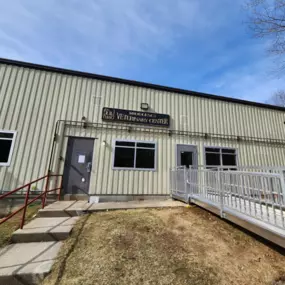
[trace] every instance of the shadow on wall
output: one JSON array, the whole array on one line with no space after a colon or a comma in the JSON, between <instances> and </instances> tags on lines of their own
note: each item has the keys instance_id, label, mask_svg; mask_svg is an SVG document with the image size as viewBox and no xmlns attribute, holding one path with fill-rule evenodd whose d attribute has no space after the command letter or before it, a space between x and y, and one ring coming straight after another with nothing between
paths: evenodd
<instances>
[{"instance_id":1,"label":"shadow on wall","mask_svg":"<svg viewBox=\"0 0 285 285\"><path fill-rule=\"evenodd\" d=\"M36 177L32 177L28 178L24 181L19 179L19 177L14 176L12 173L7 171L5 175L4 181L1 181L0 186L0 195L4 192L11 191L17 188L29 183L34 180L35 180L41 177L40 176ZM42 179L39 181L31 184L31 193L39 193L43 190L46 183L46 179ZM50 181L50 187L54 186L56 184L55 183L59 184L59 178L57 177L51 177L49 181ZM15 194L20 194L25 193L28 187L27 187L20 190Z\"/></svg>"},{"instance_id":2,"label":"shadow on wall","mask_svg":"<svg viewBox=\"0 0 285 285\"><path fill-rule=\"evenodd\" d=\"M19 185L23 185L23 183L19 178L14 176L11 172L7 171L5 175L5 179L2 183L0 191L0 195L5 192L10 191L17 187ZM3 200L0 200L0 218L2 218L13 211L19 207L19 205L23 203L20 199L20 201L15 199L4 198Z\"/></svg>"},{"instance_id":3,"label":"shadow on wall","mask_svg":"<svg viewBox=\"0 0 285 285\"><path fill-rule=\"evenodd\" d=\"M24 185L25 182L24 182L17 177L14 176L11 172L7 171L5 174L5 177L3 182L2 183L0 190L0 195L2 191L3 192L10 191L12 190L23 185Z\"/></svg>"},{"instance_id":4,"label":"shadow on wall","mask_svg":"<svg viewBox=\"0 0 285 285\"><path fill-rule=\"evenodd\" d=\"M10 195L6 197L2 200L0 200L0 219L6 216L12 212L18 209L19 207L24 205L25 199L25 194L28 187L26 187L18 191L14 194ZM2 188L0 188L0 195L8 192L13 190L18 187L20 187L32 181L30 179L26 181L23 181L13 175L7 171L3 183ZM41 194L44 188L46 180L44 180L37 183L31 184L30 195L29 201L30 200ZM51 203L55 201L55 197L53 196L48 197L46 202L47 204ZM51 181L51 188L55 183L59 183L55 176ZM40 199L35 202L35 203L40 202Z\"/></svg>"},{"instance_id":5,"label":"shadow on wall","mask_svg":"<svg viewBox=\"0 0 285 285\"><path fill-rule=\"evenodd\" d=\"M169 127L171 131L175 125L175 122L173 118L171 116L170 119L170 126Z\"/></svg>"},{"instance_id":6,"label":"shadow on wall","mask_svg":"<svg viewBox=\"0 0 285 285\"><path fill-rule=\"evenodd\" d=\"M16 199L12 198L10 199L6 199L0 200L0 219L15 211L21 206L23 205L24 199Z\"/></svg>"}]
</instances>

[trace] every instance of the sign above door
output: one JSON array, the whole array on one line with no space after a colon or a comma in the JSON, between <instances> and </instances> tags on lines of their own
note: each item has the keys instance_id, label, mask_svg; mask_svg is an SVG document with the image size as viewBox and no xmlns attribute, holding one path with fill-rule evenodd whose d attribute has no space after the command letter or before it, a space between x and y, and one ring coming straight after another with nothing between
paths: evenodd
<instances>
[{"instance_id":1,"label":"sign above door","mask_svg":"<svg viewBox=\"0 0 285 285\"><path fill-rule=\"evenodd\" d=\"M170 116L166 114L153 113L137 111L119 109L111 108L104 107L102 111L102 120L104 121L119 122L148 125L164 127L169 127L170 125Z\"/></svg>"}]
</instances>

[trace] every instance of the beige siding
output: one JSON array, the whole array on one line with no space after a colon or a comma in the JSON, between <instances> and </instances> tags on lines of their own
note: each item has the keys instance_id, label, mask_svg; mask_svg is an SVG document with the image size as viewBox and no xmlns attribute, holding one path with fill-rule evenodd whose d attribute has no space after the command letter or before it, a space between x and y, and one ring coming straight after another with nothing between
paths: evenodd
<instances>
[{"instance_id":1,"label":"beige siding","mask_svg":"<svg viewBox=\"0 0 285 285\"><path fill-rule=\"evenodd\" d=\"M285 140L284 123L285 119L284 112L251 106L173 93L73 76L1 64L0 69L0 129L17 131L17 138L10 167L0 167L0 189L11 189L46 174L55 126L58 119L80 121L83 116L87 117L88 121L101 123L101 112L103 107L111 107L134 110L140 110L140 102L149 103L150 111L171 115L171 129L197 132L223 134ZM284 165L285 158L284 145L272 145L268 143L239 142L222 139L218 140L186 136L149 133L133 132L88 129L86 130L72 130L69 134L74 135L96 137L90 193L97 194L168 194L168 171L170 166L175 166L175 148L177 143L197 145L199 157L199 164L203 164L204 160L203 150L204 146L218 146L233 147L238 149L239 165ZM145 171L124 171L112 170L112 141L117 138L156 141L158 146L157 165L157 171L153 172ZM63 162L59 162L59 156L65 157L67 139L59 138L56 144L56 158L53 164L53 172L63 172ZM101 145L103 140L107 142L106 146Z\"/></svg>"}]
</instances>

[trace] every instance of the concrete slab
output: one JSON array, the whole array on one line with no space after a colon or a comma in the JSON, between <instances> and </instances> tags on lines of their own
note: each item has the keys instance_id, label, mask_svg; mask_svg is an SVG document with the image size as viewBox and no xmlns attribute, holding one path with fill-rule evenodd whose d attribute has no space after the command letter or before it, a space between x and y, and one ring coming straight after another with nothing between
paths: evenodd
<instances>
[{"instance_id":1,"label":"concrete slab","mask_svg":"<svg viewBox=\"0 0 285 285\"><path fill-rule=\"evenodd\" d=\"M39 284L50 271L52 266L59 251L62 243L60 242L44 242L40 243L34 243L16 244L12 244L0 250L0 284L18 285L29 284L33 285L35 284Z\"/></svg>"},{"instance_id":2,"label":"concrete slab","mask_svg":"<svg viewBox=\"0 0 285 285\"><path fill-rule=\"evenodd\" d=\"M149 195L90 195L90 197L87 196L89 195L83 194L66 194L62 197L64 201L81 200L89 201L89 199L93 196L99 197L100 198L100 202L121 202L134 201L141 200L139 201L146 200L167 200L171 197L168 195L157 195L153 196Z\"/></svg>"},{"instance_id":3,"label":"concrete slab","mask_svg":"<svg viewBox=\"0 0 285 285\"><path fill-rule=\"evenodd\" d=\"M41 209L40 211L39 209L37 216L40 217L46 218L57 217L72 217L77 215L73 214L75 215L72 215L64 210L56 209Z\"/></svg>"},{"instance_id":4,"label":"concrete slab","mask_svg":"<svg viewBox=\"0 0 285 285\"><path fill-rule=\"evenodd\" d=\"M47 207L44 208L46 209L65 209L78 202L79 201L56 201L56 202L52 204L47 206Z\"/></svg>"},{"instance_id":5,"label":"concrete slab","mask_svg":"<svg viewBox=\"0 0 285 285\"><path fill-rule=\"evenodd\" d=\"M112 202L93 204L92 203L88 210L90 212L109 210L129 209L148 208L156 208L177 207L184 207L187 205L186 204L179 201L169 200L164 200L160 201L156 200L147 200L143 201L138 201L118 202Z\"/></svg>"},{"instance_id":6,"label":"concrete slab","mask_svg":"<svg viewBox=\"0 0 285 285\"><path fill-rule=\"evenodd\" d=\"M39 210L38 215L40 217L70 217L79 216L85 213L85 212L90 206L90 204L86 201L58 201L48 206L43 209Z\"/></svg>"},{"instance_id":7,"label":"concrete slab","mask_svg":"<svg viewBox=\"0 0 285 285\"><path fill-rule=\"evenodd\" d=\"M169 199L167 200L150 200L138 201L116 202L111 202L92 204L85 201L62 201L56 202L42 210L39 211L38 215L41 217L66 217L79 216L83 214L88 212L88 213L92 212L110 210L128 209L147 208L153 208L176 207L186 207L185 203Z\"/></svg>"},{"instance_id":8,"label":"concrete slab","mask_svg":"<svg viewBox=\"0 0 285 285\"><path fill-rule=\"evenodd\" d=\"M58 241L66 239L70 234L74 225L79 217L58 217L56 218L36 218L26 225L25 225L23 229L19 229L13 233L12 237L12 241L15 243L33 242L52 241Z\"/></svg>"}]
</instances>

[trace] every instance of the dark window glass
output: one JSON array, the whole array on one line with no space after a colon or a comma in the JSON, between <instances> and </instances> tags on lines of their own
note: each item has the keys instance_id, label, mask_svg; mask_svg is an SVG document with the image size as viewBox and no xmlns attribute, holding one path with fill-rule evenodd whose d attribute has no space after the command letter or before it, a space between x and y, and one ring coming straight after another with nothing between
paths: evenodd
<instances>
[{"instance_id":1,"label":"dark window glass","mask_svg":"<svg viewBox=\"0 0 285 285\"><path fill-rule=\"evenodd\" d=\"M223 154L222 157L223 165L228 166L236 166L236 156L231 154Z\"/></svg>"},{"instance_id":2,"label":"dark window glass","mask_svg":"<svg viewBox=\"0 0 285 285\"><path fill-rule=\"evenodd\" d=\"M137 143L137 147L151 148L155 148L155 144L149 143Z\"/></svg>"},{"instance_id":3,"label":"dark window glass","mask_svg":"<svg viewBox=\"0 0 285 285\"><path fill-rule=\"evenodd\" d=\"M218 148L206 148L206 152L209 152L220 153L220 149Z\"/></svg>"},{"instance_id":4,"label":"dark window glass","mask_svg":"<svg viewBox=\"0 0 285 285\"><path fill-rule=\"evenodd\" d=\"M134 147L135 146L135 142L120 141L116 141L116 146L125 146Z\"/></svg>"},{"instance_id":5,"label":"dark window glass","mask_svg":"<svg viewBox=\"0 0 285 285\"><path fill-rule=\"evenodd\" d=\"M180 153L181 161L181 166L186 166L188 168L193 165L193 153L191 152L187 152L185 151L184 153L184 151Z\"/></svg>"},{"instance_id":6,"label":"dark window glass","mask_svg":"<svg viewBox=\"0 0 285 285\"><path fill-rule=\"evenodd\" d=\"M114 167L131 168L135 167L134 166L134 161L135 149L133 148L126 148L116 147L115 150Z\"/></svg>"},{"instance_id":7,"label":"dark window glass","mask_svg":"<svg viewBox=\"0 0 285 285\"><path fill-rule=\"evenodd\" d=\"M233 154L235 154L235 150L233 149L222 149L222 153Z\"/></svg>"},{"instance_id":8,"label":"dark window glass","mask_svg":"<svg viewBox=\"0 0 285 285\"><path fill-rule=\"evenodd\" d=\"M0 138L8 138L13 139L14 134L12 133L0 133Z\"/></svg>"},{"instance_id":9,"label":"dark window glass","mask_svg":"<svg viewBox=\"0 0 285 285\"><path fill-rule=\"evenodd\" d=\"M0 163L7 163L9 158L10 150L11 150L12 140L0 140Z\"/></svg>"},{"instance_id":10,"label":"dark window glass","mask_svg":"<svg viewBox=\"0 0 285 285\"><path fill-rule=\"evenodd\" d=\"M212 166L217 166L221 165L220 156L220 154L212 153L206 153L206 165L209 166L214 165Z\"/></svg>"},{"instance_id":11,"label":"dark window glass","mask_svg":"<svg viewBox=\"0 0 285 285\"><path fill-rule=\"evenodd\" d=\"M136 158L136 168L147 169L154 169L155 167L155 150L145 149L137 149Z\"/></svg>"}]
</instances>

